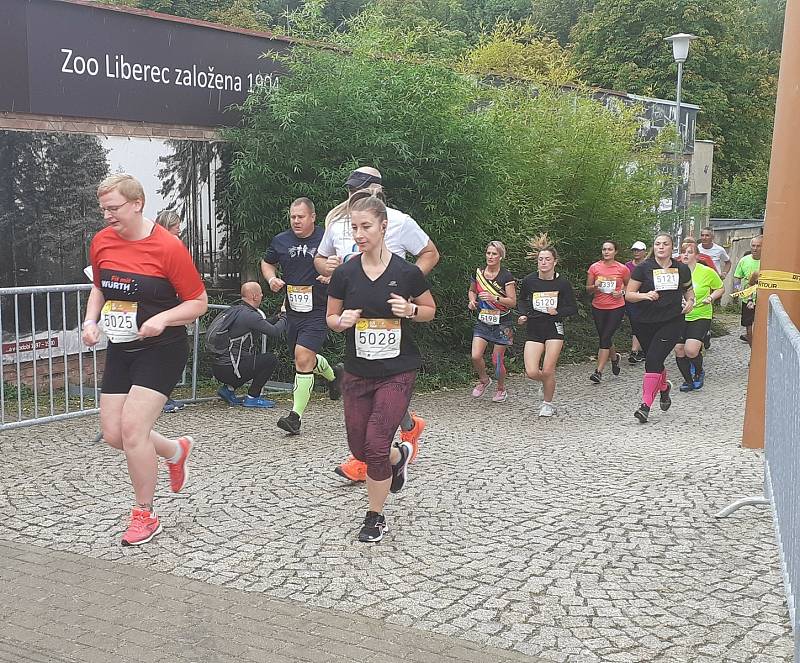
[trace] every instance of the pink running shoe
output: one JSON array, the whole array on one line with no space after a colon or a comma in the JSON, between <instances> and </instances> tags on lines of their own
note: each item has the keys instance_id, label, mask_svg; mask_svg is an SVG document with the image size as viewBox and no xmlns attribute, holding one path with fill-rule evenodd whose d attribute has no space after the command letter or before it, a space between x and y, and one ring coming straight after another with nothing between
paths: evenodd
<instances>
[{"instance_id":1,"label":"pink running shoe","mask_svg":"<svg viewBox=\"0 0 800 663\"><path fill-rule=\"evenodd\" d=\"M496 403L504 402L507 398L507 390L497 390L495 394L491 400Z\"/></svg>"},{"instance_id":2,"label":"pink running shoe","mask_svg":"<svg viewBox=\"0 0 800 663\"><path fill-rule=\"evenodd\" d=\"M475 398L479 398L483 396L488 387L492 384L492 380L490 378L487 383L483 383L479 381L472 391L472 396Z\"/></svg>"},{"instance_id":3,"label":"pink running shoe","mask_svg":"<svg viewBox=\"0 0 800 663\"><path fill-rule=\"evenodd\" d=\"M181 491L186 484L189 475L187 463L193 447L194 441L191 436L182 436L176 441L180 446L182 453L180 460L175 463L167 462L170 479L170 485L172 492L177 493Z\"/></svg>"},{"instance_id":4,"label":"pink running shoe","mask_svg":"<svg viewBox=\"0 0 800 663\"><path fill-rule=\"evenodd\" d=\"M158 516L154 513L135 508L132 511L130 524L121 541L121 545L126 546L137 546L148 542L162 530Z\"/></svg>"}]
</instances>

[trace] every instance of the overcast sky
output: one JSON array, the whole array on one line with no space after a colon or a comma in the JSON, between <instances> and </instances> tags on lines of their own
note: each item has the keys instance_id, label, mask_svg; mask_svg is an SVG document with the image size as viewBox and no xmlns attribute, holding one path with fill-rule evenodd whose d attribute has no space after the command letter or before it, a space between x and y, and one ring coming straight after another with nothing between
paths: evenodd
<instances>
[{"instance_id":1,"label":"overcast sky","mask_svg":"<svg viewBox=\"0 0 800 663\"><path fill-rule=\"evenodd\" d=\"M161 188L161 183L157 176L160 165L158 161L159 156L170 154L171 150L164 140L143 138L100 137L103 147L109 150L107 157L110 165L110 173L127 172L140 180L145 190L146 203L145 208L145 215L153 219L159 212L166 208L168 203L156 192Z\"/></svg>"}]
</instances>

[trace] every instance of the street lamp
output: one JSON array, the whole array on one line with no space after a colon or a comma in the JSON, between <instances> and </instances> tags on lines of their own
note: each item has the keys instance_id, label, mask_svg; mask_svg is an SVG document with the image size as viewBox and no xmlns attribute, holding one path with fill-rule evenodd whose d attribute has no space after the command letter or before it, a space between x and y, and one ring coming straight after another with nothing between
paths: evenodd
<instances>
[{"instance_id":1,"label":"street lamp","mask_svg":"<svg viewBox=\"0 0 800 663\"><path fill-rule=\"evenodd\" d=\"M664 39L672 43L674 59L678 66L677 88L676 95L676 113L675 117L676 129L676 136L674 173L675 181L673 199L673 210L676 214L677 220L677 213L680 183L679 178L680 160L683 150L683 144L681 130L681 94L682 86L683 64L686 60L688 56L689 46L691 41L698 38L695 35L683 33L678 33Z\"/></svg>"}]
</instances>

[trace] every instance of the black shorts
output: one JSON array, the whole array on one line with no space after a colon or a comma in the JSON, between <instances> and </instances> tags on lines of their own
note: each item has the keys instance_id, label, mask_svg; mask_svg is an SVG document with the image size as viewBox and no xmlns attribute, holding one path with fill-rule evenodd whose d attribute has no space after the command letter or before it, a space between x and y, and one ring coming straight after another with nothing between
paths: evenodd
<instances>
[{"instance_id":1,"label":"black shorts","mask_svg":"<svg viewBox=\"0 0 800 663\"><path fill-rule=\"evenodd\" d=\"M685 322L684 328L678 343L684 344L689 339L700 341L702 341L706 338L711 327L711 319L705 318L707 319L699 319Z\"/></svg>"},{"instance_id":2,"label":"black shorts","mask_svg":"<svg viewBox=\"0 0 800 663\"><path fill-rule=\"evenodd\" d=\"M542 343L549 340L564 340L564 323L560 321L549 320L545 319L537 319L531 320L529 319L527 325L527 341Z\"/></svg>"},{"instance_id":3,"label":"black shorts","mask_svg":"<svg viewBox=\"0 0 800 663\"><path fill-rule=\"evenodd\" d=\"M741 321L741 325L744 327L748 327L753 325L755 317L755 305L751 308L748 307L747 302L742 302Z\"/></svg>"},{"instance_id":4,"label":"black shorts","mask_svg":"<svg viewBox=\"0 0 800 663\"><path fill-rule=\"evenodd\" d=\"M127 394L133 385L151 389L169 397L179 380L188 360L189 350L187 339L183 337L178 340L133 351L120 350L113 342L108 344L101 390L103 394Z\"/></svg>"},{"instance_id":5,"label":"black shorts","mask_svg":"<svg viewBox=\"0 0 800 663\"><path fill-rule=\"evenodd\" d=\"M287 343L290 353L294 353L295 344L319 353L329 332L324 311L320 310L318 314L315 310L311 315L299 316L287 315Z\"/></svg>"}]
</instances>

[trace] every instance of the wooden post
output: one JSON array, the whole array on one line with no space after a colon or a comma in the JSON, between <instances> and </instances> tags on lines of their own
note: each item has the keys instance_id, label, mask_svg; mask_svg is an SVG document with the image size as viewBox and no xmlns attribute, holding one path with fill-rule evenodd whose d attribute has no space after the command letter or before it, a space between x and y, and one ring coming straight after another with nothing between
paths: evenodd
<instances>
[{"instance_id":1,"label":"wooden post","mask_svg":"<svg viewBox=\"0 0 800 663\"><path fill-rule=\"evenodd\" d=\"M770 168L761 269L800 273L800 171L796 165L800 151L800 0L787 0ZM764 448L767 331L768 293L760 290L754 326L754 335L750 366L747 399L742 439L742 446L750 448ZM800 326L800 291L778 291L781 302L795 325Z\"/></svg>"}]
</instances>

